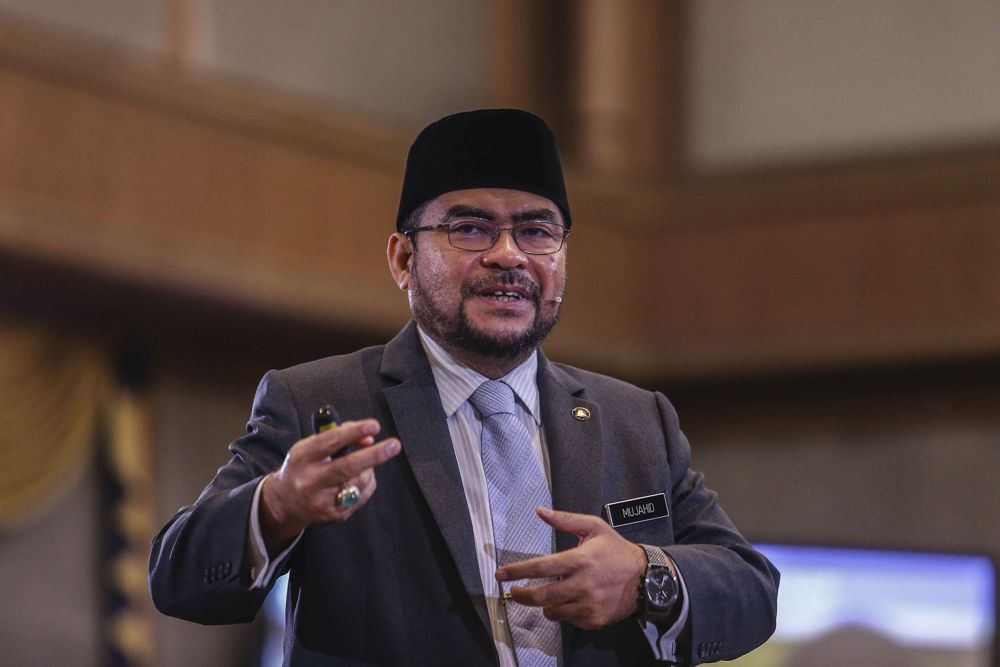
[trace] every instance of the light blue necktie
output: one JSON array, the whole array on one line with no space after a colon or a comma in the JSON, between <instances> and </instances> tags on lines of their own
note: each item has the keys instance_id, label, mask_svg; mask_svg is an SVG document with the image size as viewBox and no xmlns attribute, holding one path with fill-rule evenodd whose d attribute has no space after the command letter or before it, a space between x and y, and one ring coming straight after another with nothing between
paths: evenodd
<instances>
[{"instance_id":1,"label":"light blue necktie","mask_svg":"<svg viewBox=\"0 0 1000 667\"><path fill-rule=\"evenodd\" d=\"M490 380L481 384L469 399L482 415L481 454L488 490L498 566L552 553L553 530L534 513L538 505L552 507L547 481L536 455L530 434L515 413L514 393L510 386L501 381ZM519 667L543 666L552 667L558 664L561 644L559 624L545 618L541 609L507 601L505 607ZM530 585L533 581L517 582L521 585ZM503 582L503 589L507 590L511 584Z\"/></svg>"}]
</instances>

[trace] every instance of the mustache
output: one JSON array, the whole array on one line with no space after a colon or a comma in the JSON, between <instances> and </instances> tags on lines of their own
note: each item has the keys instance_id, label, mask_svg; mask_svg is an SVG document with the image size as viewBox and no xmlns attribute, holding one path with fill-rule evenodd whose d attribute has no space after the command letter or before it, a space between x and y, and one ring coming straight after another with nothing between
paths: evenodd
<instances>
[{"instance_id":1,"label":"mustache","mask_svg":"<svg viewBox=\"0 0 1000 667\"><path fill-rule=\"evenodd\" d=\"M498 270L465 283L462 288L462 298L469 298L477 295L500 282L505 286L516 286L523 290L528 298L537 303L540 295L540 288L523 269L512 269L508 270Z\"/></svg>"}]
</instances>

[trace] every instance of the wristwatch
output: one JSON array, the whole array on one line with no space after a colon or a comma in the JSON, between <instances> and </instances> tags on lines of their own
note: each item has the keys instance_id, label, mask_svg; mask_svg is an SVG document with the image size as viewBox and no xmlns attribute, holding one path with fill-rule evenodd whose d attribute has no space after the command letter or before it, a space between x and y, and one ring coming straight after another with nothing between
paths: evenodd
<instances>
[{"instance_id":1,"label":"wristwatch","mask_svg":"<svg viewBox=\"0 0 1000 667\"><path fill-rule=\"evenodd\" d=\"M639 590L640 613L647 619L652 621L665 620L672 616L673 608L680 596L680 583L674 568L661 548L643 544L639 544L646 554L647 562L646 570L640 581Z\"/></svg>"}]
</instances>

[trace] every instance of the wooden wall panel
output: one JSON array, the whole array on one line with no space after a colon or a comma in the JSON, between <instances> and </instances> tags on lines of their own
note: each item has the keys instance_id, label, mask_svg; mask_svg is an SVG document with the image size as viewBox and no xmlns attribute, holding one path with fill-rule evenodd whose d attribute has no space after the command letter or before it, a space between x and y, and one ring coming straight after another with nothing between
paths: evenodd
<instances>
[{"instance_id":1,"label":"wooden wall panel","mask_svg":"<svg viewBox=\"0 0 1000 667\"><path fill-rule=\"evenodd\" d=\"M131 101L90 89L64 85L14 71L1 71L0 86L5 92L0 122L4 169L1 176L4 245L20 251L141 282L203 292L333 324L355 317L381 324L405 315L382 261L365 261L359 248L382 248L393 218L399 173L308 150L297 145L239 131L165 108Z\"/></svg>"},{"instance_id":2,"label":"wooden wall panel","mask_svg":"<svg viewBox=\"0 0 1000 667\"><path fill-rule=\"evenodd\" d=\"M181 73L169 65L139 61L39 33L33 35L0 23L0 218L0 254L152 288L160 295L194 295L295 323L388 336L408 317L405 299L389 280L383 258L385 239L391 230L409 135L301 102ZM570 285L562 323L547 346L554 357L646 381L875 363L989 357L1000 353L998 151L988 146L974 152L725 176L677 175L661 183L567 165L576 226L570 239Z\"/></svg>"},{"instance_id":3,"label":"wooden wall panel","mask_svg":"<svg viewBox=\"0 0 1000 667\"><path fill-rule=\"evenodd\" d=\"M649 332L667 344L662 367L682 374L747 372L780 368L812 368L889 361L935 360L996 352L1000 344L1000 202L937 210L844 216L801 223L748 224L742 227L690 228L663 235L656 251L663 280L661 308L656 309Z\"/></svg>"}]
</instances>

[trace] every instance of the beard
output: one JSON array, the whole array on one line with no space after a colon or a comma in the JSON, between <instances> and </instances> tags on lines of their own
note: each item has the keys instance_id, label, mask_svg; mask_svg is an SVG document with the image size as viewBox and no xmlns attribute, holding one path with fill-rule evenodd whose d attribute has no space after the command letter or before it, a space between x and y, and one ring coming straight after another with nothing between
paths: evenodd
<instances>
[{"instance_id":1,"label":"beard","mask_svg":"<svg viewBox=\"0 0 1000 667\"><path fill-rule=\"evenodd\" d=\"M418 269L414 265L411 277L410 295L411 307L417 323L442 344L476 356L504 360L515 360L535 350L551 331L559 317L559 308L553 309L548 315L544 315L538 287L522 269L500 270L462 285L460 303L455 312L448 312L434 300L433 294L440 293L435 284L425 284L419 275ZM486 332L469 320L465 305L489 286L499 281L506 285L517 285L527 292L525 297L534 303L535 313L532 323L524 330L505 333Z\"/></svg>"}]
</instances>

